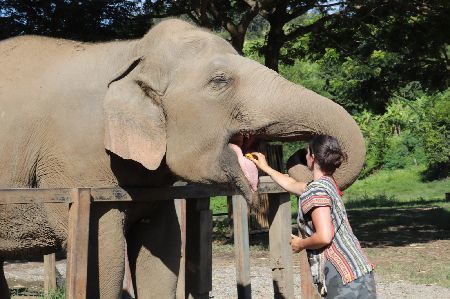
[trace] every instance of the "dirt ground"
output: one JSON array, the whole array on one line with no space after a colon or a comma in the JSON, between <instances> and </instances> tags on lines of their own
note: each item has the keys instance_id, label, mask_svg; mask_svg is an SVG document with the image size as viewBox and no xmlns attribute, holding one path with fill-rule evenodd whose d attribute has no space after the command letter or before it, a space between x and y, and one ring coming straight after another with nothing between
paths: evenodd
<instances>
[{"instance_id":1,"label":"dirt ground","mask_svg":"<svg viewBox=\"0 0 450 299\"><path fill-rule=\"evenodd\" d=\"M366 250L372 262L376 264L375 277L376 275L378 298L411 298L415 299L432 298L450 298L450 288L441 286L449 284L450 275L450 251L446 248L450 248L450 240L442 240L418 245L397 247L367 248ZM212 297L217 298L236 298L234 266L234 255L232 251L214 252L213 261L213 288ZM254 298L273 298L269 251L263 250L261 251L251 251L251 272L252 294ZM293 254L295 297L300 299L299 255ZM417 281L418 274L421 279L422 273L437 272L430 275L433 280L440 280L439 285L435 282L426 283L422 280ZM417 273L417 276L409 274L410 272Z\"/></svg>"},{"instance_id":2,"label":"dirt ground","mask_svg":"<svg viewBox=\"0 0 450 299\"><path fill-rule=\"evenodd\" d=\"M450 250L450 240L440 240L426 243L414 244L402 246L375 247L366 249L369 257L377 266L376 273L378 298L450 298L450 288L441 286L446 284L450 278ZM237 298L236 289L234 253L232 245L219 245L215 244L213 252L213 289L210 295L211 298ZM252 247L251 254L251 286L253 298L273 298L273 292L271 276L269 252L264 248ZM6 263L5 271L10 287L17 289L27 288L32 291L42 290L43 270L42 262L30 262L18 261ZM298 255L294 254L293 259L295 292L296 298L300 298L299 291L300 280L299 275L299 262ZM64 283L63 278L65 274L65 260L57 261L57 268L60 275L60 283ZM432 281L427 282L426 277L431 277Z\"/></svg>"}]
</instances>

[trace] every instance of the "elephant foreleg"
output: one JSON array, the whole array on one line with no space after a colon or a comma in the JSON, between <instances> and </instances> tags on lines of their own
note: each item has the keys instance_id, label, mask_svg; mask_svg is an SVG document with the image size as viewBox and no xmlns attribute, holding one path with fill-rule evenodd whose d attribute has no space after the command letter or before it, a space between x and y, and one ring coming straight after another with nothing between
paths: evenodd
<instances>
[{"instance_id":1,"label":"elephant foreleg","mask_svg":"<svg viewBox=\"0 0 450 299\"><path fill-rule=\"evenodd\" d=\"M154 213L147 219L141 221L133 226L127 238L130 267L132 274L136 298L142 299L149 298L175 298L177 283L177 277L180 265L181 247L181 235L173 201L161 203Z\"/></svg>"},{"instance_id":2,"label":"elephant foreleg","mask_svg":"<svg viewBox=\"0 0 450 299\"><path fill-rule=\"evenodd\" d=\"M107 209L102 207L103 211L96 211L91 219L91 229L93 233L90 238L89 259L88 263L89 267L88 276L88 293L87 298L103 298L107 299L114 298L120 298L121 295L124 273L125 241L124 234L124 217L123 213L117 209Z\"/></svg>"},{"instance_id":3,"label":"elephant foreleg","mask_svg":"<svg viewBox=\"0 0 450 299\"><path fill-rule=\"evenodd\" d=\"M0 298L2 298L9 299L10 297L9 290L5 276L3 266L4 268L4 263L1 259L0 262Z\"/></svg>"}]
</instances>

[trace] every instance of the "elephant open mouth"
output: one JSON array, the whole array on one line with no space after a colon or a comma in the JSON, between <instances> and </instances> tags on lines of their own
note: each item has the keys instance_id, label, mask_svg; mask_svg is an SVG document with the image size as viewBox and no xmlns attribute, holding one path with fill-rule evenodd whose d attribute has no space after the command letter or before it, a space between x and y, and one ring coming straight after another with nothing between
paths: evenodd
<instances>
[{"instance_id":1,"label":"elephant open mouth","mask_svg":"<svg viewBox=\"0 0 450 299\"><path fill-rule=\"evenodd\" d=\"M235 134L231 137L227 145L237 157L237 161L243 175L247 181L251 190L256 193L258 186L258 177L259 171L255 164L247 158L246 159L245 154L256 151L258 151L259 143L261 141L274 141L291 142L300 141L307 142L315 134L307 131L285 131L281 133L274 133L268 134L267 131L271 128L264 128L266 129L261 129L254 132L244 132L242 131ZM306 166L306 161L301 163Z\"/></svg>"},{"instance_id":2,"label":"elephant open mouth","mask_svg":"<svg viewBox=\"0 0 450 299\"><path fill-rule=\"evenodd\" d=\"M255 164L245 157L245 153L251 152L253 147L256 139L256 135L242 134L240 133L233 136L227 146L236 154L239 165L253 192L257 192L258 182L258 170Z\"/></svg>"}]
</instances>

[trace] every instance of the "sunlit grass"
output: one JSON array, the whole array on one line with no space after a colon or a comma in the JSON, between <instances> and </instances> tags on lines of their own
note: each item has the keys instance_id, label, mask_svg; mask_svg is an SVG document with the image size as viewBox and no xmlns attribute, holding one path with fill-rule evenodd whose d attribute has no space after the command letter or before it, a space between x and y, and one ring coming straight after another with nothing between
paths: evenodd
<instances>
[{"instance_id":1,"label":"sunlit grass","mask_svg":"<svg viewBox=\"0 0 450 299\"><path fill-rule=\"evenodd\" d=\"M366 198L380 197L382 194L385 198L389 198L401 201L416 201L420 199L425 201L429 200L444 199L446 192L450 192L450 179L448 178L442 180L438 180L430 182L425 182L421 180L421 172L425 169L421 166L417 166L406 169L388 170L382 170L362 180L358 180L344 192L344 198L350 201L355 200L360 200Z\"/></svg>"}]
</instances>

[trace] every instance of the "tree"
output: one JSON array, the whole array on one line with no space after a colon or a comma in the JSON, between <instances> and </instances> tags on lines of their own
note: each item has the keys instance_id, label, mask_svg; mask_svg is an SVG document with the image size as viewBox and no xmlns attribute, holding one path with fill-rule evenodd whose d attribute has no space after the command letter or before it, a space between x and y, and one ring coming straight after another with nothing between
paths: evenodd
<instances>
[{"instance_id":1,"label":"tree","mask_svg":"<svg viewBox=\"0 0 450 299\"><path fill-rule=\"evenodd\" d=\"M151 24L151 19L142 18L144 12L137 2L120 0L104 1L81 1L59 0L48 1L42 0L2 0L0 8L0 25L2 29L0 33L0 39L26 34L35 34L89 41L108 40L118 38L133 38L141 36L147 31Z\"/></svg>"},{"instance_id":2,"label":"tree","mask_svg":"<svg viewBox=\"0 0 450 299\"><path fill-rule=\"evenodd\" d=\"M374 104L373 108L379 111L383 110L387 100L395 91L413 81L419 81L423 88L431 91L444 90L449 86L450 70L450 61L448 56L450 37L450 1L421 0L403 1L390 0L382 1L373 0L367 1L346 1L346 7L341 12L341 17L329 19L324 25L323 30L310 35L308 48L315 58L330 64L331 53L335 61L334 68L341 71L342 82L334 87L330 84L330 92L336 94L338 88L342 91L341 85L354 79L358 81L358 87L350 92L354 95L358 94L360 103L363 99ZM326 68L330 77L337 77L331 73L329 64ZM342 74L346 67L348 71Z\"/></svg>"},{"instance_id":3,"label":"tree","mask_svg":"<svg viewBox=\"0 0 450 299\"><path fill-rule=\"evenodd\" d=\"M245 0L250 5L259 7L260 13L270 24L266 39L266 43L261 50L265 57L265 65L270 68L278 72L278 67L280 59L280 52L282 47L287 43L295 40L300 37L312 32L319 30L327 20L339 16L341 11L344 7L345 2L320 0L316 1L311 0L301 1L286 0L278 1L257 1ZM312 13L316 16L313 18L305 18L305 16ZM308 23L303 21L308 19Z\"/></svg>"},{"instance_id":4,"label":"tree","mask_svg":"<svg viewBox=\"0 0 450 299\"><path fill-rule=\"evenodd\" d=\"M229 33L232 45L241 55L247 30L251 22L258 14L259 10L259 6L250 6L243 1L215 0L189 1L156 1L147 1L146 4L149 10L153 11L163 17L172 16L186 15L198 25L212 29L217 29L221 27Z\"/></svg>"}]
</instances>

